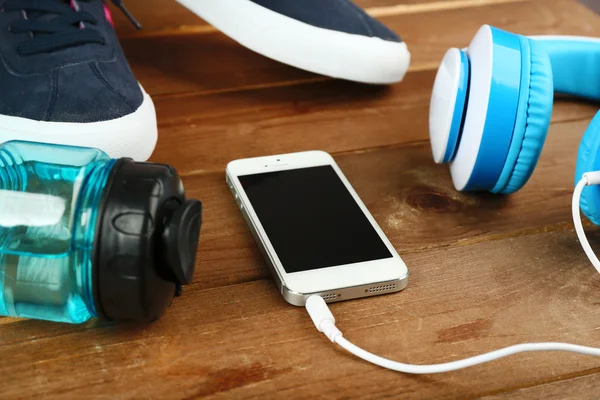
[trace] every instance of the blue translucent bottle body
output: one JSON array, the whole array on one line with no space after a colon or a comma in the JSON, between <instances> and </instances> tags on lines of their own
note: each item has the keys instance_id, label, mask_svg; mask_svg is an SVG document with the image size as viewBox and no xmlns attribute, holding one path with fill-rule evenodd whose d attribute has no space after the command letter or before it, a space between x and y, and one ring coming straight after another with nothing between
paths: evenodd
<instances>
[{"instance_id":1,"label":"blue translucent bottle body","mask_svg":"<svg viewBox=\"0 0 600 400\"><path fill-rule=\"evenodd\" d=\"M92 285L92 257L98 211L107 181L115 162L100 150L21 142L8 142L0 145L0 315L31 318L74 323L81 323L97 315L94 304Z\"/></svg>"}]
</instances>

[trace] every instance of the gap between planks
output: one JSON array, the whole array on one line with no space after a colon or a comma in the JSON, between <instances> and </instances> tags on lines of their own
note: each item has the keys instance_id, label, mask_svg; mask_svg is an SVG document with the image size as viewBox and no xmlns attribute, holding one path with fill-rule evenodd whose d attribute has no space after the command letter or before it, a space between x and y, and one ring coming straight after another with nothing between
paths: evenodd
<instances>
[{"instance_id":1,"label":"gap between planks","mask_svg":"<svg viewBox=\"0 0 600 400\"><path fill-rule=\"evenodd\" d=\"M453 0L451 1L444 1L409 4L402 4L391 6L386 6L366 8L365 11L370 15L377 18L433 12L458 9L471 8L510 3L520 3L532 1L533 0ZM167 28L146 32L138 32L121 36L121 39L138 38L198 34L208 34L217 32L218 30L210 25L182 25L177 28Z\"/></svg>"},{"instance_id":2,"label":"gap between planks","mask_svg":"<svg viewBox=\"0 0 600 400\"><path fill-rule=\"evenodd\" d=\"M460 239L447 243L439 245L429 245L398 252L402 255L419 253L447 248L453 248L465 247L482 243L523 237L546 233L564 232L572 230L575 236L573 221L561 222L535 228L526 228L498 234L489 234ZM587 220L582 221L584 228L592 228L597 226Z\"/></svg>"},{"instance_id":3,"label":"gap between planks","mask_svg":"<svg viewBox=\"0 0 600 400\"><path fill-rule=\"evenodd\" d=\"M233 87L225 89L221 89L201 91L191 91L151 95L153 100L193 97L200 96L206 96L229 93L268 89L272 88L287 87L325 82L335 80L335 78L324 76L317 76L312 78L284 81L252 85L248 85L239 87ZM414 66L410 66L407 73L411 73L435 70L439 67L439 62L433 63L424 63ZM401 82L397 84L403 84Z\"/></svg>"},{"instance_id":4,"label":"gap between planks","mask_svg":"<svg viewBox=\"0 0 600 400\"><path fill-rule=\"evenodd\" d=\"M574 379L588 377L595 375L600 375L600 368L595 368L563 375L562 375L557 379L540 380L529 385L518 386L504 389L497 390L487 393L478 394L478 398L484 400L487 398L496 398L496 396L509 395L520 391L553 384L570 381Z\"/></svg>"},{"instance_id":5,"label":"gap between planks","mask_svg":"<svg viewBox=\"0 0 600 400\"><path fill-rule=\"evenodd\" d=\"M458 9L478 7L500 4L532 1L530 0L455 0L451 1L445 1L421 3L409 4L400 4L392 6L387 6L367 8L365 12L374 17L383 17L421 13L433 12Z\"/></svg>"},{"instance_id":6,"label":"gap between planks","mask_svg":"<svg viewBox=\"0 0 600 400\"><path fill-rule=\"evenodd\" d=\"M385 149L404 148L408 147L421 146L429 143L429 139L424 139L407 142L389 144L381 146L377 146L334 152L329 153L335 157L368 153ZM183 178L188 178L211 174L224 174L224 168L211 168L209 169L200 169L182 173L179 175ZM568 118L554 122L550 125L554 126L566 123L571 123L589 120L591 116L582 116L584 117Z\"/></svg>"},{"instance_id":7,"label":"gap between planks","mask_svg":"<svg viewBox=\"0 0 600 400\"><path fill-rule=\"evenodd\" d=\"M537 235L544 233L559 233L574 230L572 222L561 222L554 224L539 228L524 229L513 231L509 233L493 235L488 235L482 238L469 239L459 240L448 244L427 246L420 248L407 251L400 251L398 252L401 257L410 254L414 254L446 249L453 249L471 246L489 242L500 241ZM218 290L264 281L272 281L272 276L268 274L264 276L253 278L238 282L223 284L218 286L207 288L201 288L199 283L193 283L187 286L188 290L197 290L201 292L207 290ZM587 228L596 226L590 222L586 221L583 226ZM486 396L492 395L496 393L486 393ZM17 322L20 320L15 318L12 322ZM512 388L508 390L516 390ZM266 272L266 265L264 267ZM573 234L575 238L575 232Z\"/></svg>"},{"instance_id":8,"label":"gap between planks","mask_svg":"<svg viewBox=\"0 0 600 400\"><path fill-rule=\"evenodd\" d=\"M461 248L491 242L520 238L537 235L544 233L558 233L572 231L576 241L576 235L574 231L573 221L569 222L561 222L537 228L529 228L517 230L501 234L491 234L481 237L477 237L457 240L453 242L440 245L435 245L425 246L405 251L398 251L398 254L402 257L409 254L415 254L428 252L445 249L452 249ZM248 284L249 283L272 280L270 273L268 276L258 277L245 280L241 282L230 283L210 288L204 288L199 290L211 290ZM591 228L597 226L586 220L583 224L585 228ZM193 283L188 287L192 288L197 285Z\"/></svg>"}]
</instances>

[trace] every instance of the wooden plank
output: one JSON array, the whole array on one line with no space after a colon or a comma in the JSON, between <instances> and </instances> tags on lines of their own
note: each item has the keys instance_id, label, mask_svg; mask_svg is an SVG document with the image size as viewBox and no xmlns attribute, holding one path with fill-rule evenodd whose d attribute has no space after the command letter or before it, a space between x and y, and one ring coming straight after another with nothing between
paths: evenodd
<instances>
[{"instance_id":1,"label":"wooden plank","mask_svg":"<svg viewBox=\"0 0 600 400\"><path fill-rule=\"evenodd\" d=\"M122 44L135 75L149 93L153 96L178 93L221 91L272 84L286 84L314 79L316 75L279 63L248 50L222 34L213 32L205 34L200 33L175 36L144 37L121 40Z\"/></svg>"},{"instance_id":2,"label":"wooden plank","mask_svg":"<svg viewBox=\"0 0 600 400\"><path fill-rule=\"evenodd\" d=\"M126 38L122 43L135 74L151 95L160 95L195 92L208 92L260 87L266 85L287 85L324 78L268 59L244 48L220 33L203 31L189 34ZM401 34L412 52L412 70L435 69L446 50L454 46L466 46L481 24L488 23L510 31L526 34L546 34L600 35L600 18L583 6L568 0L550 0L543 2L500 3L484 7L471 7L414 14L400 14L383 17L382 21ZM454 21L461 21L461 29L453 29ZM536 19L523 19L522 15L535 15Z\"/></svg>"},{"instance_id":3,"label":"wooden plank","mask_svg":"<svg viewBox=\"0 0 600 400\"><path fill-rule=\"evenodd\" d=\"M403 84L386 89L332 81L293 86L322 79L290 69L277 69L257 58L241 69L209 60L205 70L198 55L189 53L189 42L183 42L171 53L149 45L177 43L190 37L217 38L215 33L172 36L173 42L150 38L126 39L130 45L145 42L133 67L153 72L142 79L156 94L162 137L154 160L174 163L181 170L188 193L205 201L205 220L195 281L174 304L164 319L150 325L119 324L94 321L78 326L0 317L0 398L300 398L512 398L595 398L600 370L594 358L557 353L527 354L447 375L413 377L382 370L358 360L336 348L317 333L302 309L287 305L274 288L255 245L223 181L224 164L234 158L319 147L331 151L410 268L411 282L404 293L337 304L332 307L347 338L374 352L403 361L419 363L444 362L524 341L566 341L596 346L600 295L598 277L580 248L570 223L570 202L574 164L579 140L596 105L558 104L546 149L531 181L523 191L508 197L455 193L445 167L432 164L427 141L427 106L433 74L426 58L439 51L437 43L473 35L468 31L494 8L494 18L507 26L542 27L547 31L597 34L596 19L563 1L542 2L535 7L487 5L476 12L467 7L441 12L443 0L438 11L402 16L414 38L424 40L413 50L418 66ZM203 55L242 64L250 58L225 55L227 51L242 52L221 37ZM400 25L400 17L388 13L400 2L372 5ZM459 18L461 29L451 30L442 15ZM600 248L600 231L590 228L593 247ZM183 63L195 61L199 75Z\"/></svg>"},{"instance_id":4,"label":"wooden plank","mask_svg":"<svg viewBox=\"0 0 600 400\"><path fill-rule=\"evenodd\" d=\"M390 87L362 86L342 81L330 81L298 86L273 88L263 90L188 97L184 103L180 98L160 99L156 103L160 122L159 133L159 144L152 158L160 162L171 161L182 173L210 169L223 169L227 162L239 156L260 155L312 149L316 148L336 152L424 139L427 132L429 99L435 72L429 72L411 74L404 85Z\"/></svg>"},{"instance_id":5,"label":"wooden plank","mask_svg":"<svg viewBox=\"0 0 600 400\"><path fill-rule=\"evenodd\" d=\"M592 374L588 375L567 379L508 392L483 397L482 400L520 399L524 400L531 399L560 400L567 399L590 400L597 400L600 389L600 376L598 369L594 369Z\"/></svg>"},{"instance_id":6,"label":"wooden plank","mask_svg":"<svg viewBox=\"0 0 600 400\"><path fill-rule=\"evenodd\" d=\"M142 32L137 32L122 12L109 2L117 32L122 36L142 35L152 32L159 31L164 32L180 30L192 26L208 26L204 21L174 0L127 0L124 4L142 24L144 28ZM375 0L357 0L356 3L371 13L379 14L386 11L391 7L401 5L409 12L418 12L423 9L427 10L439 8L456 7L463 7L467 5L480 6L505 0Z\"/></svg>"},{"instance_id":7,"label":"wooden plank","mask_svg":"<svg viewBox=\"0 0 600 400\"><path fill-rule=\"evenodd\" d=\"M587 124L587 121L558 124L553 126L537 169L527 186L516 194L509 196L497 196L489 194L467 194L454 191L447 168L433 163L427 143L339 155L336 159L344 172L397 250L402 254L427 251L433 248L464 246L479 242L556 230L572 229L570 209L575 164L579 141ZM195 281L202 288L212 288L267 278L268 274L258 250L224 181L224 172L185 177L184 183L189 196L202 199L206 208Z\"/></svg>"},{"instance_id":8,"label":"wooden plank","mask_svg":"<svg viewBox=\"0 0 600 400\"><path fill-rule=\"evenodd\" d=\"M194 287L177 300L163 319L151 325L142 326L93 323L76 327L32 321L23 321L3 326L0 348L0 385L4 398L110 397L118 394L121 399L152 397L166 399L223 396L237 398L260 397L310 398L316 395L331 398L401 398L406 399L475 397L504 390L530 386L587 373L598 365L596 358L554 353L525 354L450 374L414 377L383 370L365 363L337 349L318 333L303 310L286 304L268 279L234 286L205 290ZM347 338L376 353L395 359L416 363L444 362L524 341L567 341L590 345L597 344L600 293L597 274L580 249L573 232L555 232L406 255L405 259L411 270L411 283L403 293L335 304L332 308ZM594 234L593 243L599 246L600 237Z\"/></svg>"},{"instance_id":9,"label":"wooden plank","mask_svg":"<svg viewBox=\"0 0 600 400\"><path fill-rule=\"evenodd\" d=\"M364 86L342 81L331 81L287 87L266 88L262 90L215 94L207 96L190 96L183 99L178 97L158 99L156 103L159 120L159 143L152 159L159 162L171 163L183 174L202 171L223 170L228 161L238 158L316 149L324 150L333 153L346 152L373 147L383 147L428 139L428 121L430 94L436 72L430 71L410 72L403 84L389 87ZM589 119L597 111L597 105L566 102L558 102L552 115L555 122Z\"/></svg>"}]
</instances>

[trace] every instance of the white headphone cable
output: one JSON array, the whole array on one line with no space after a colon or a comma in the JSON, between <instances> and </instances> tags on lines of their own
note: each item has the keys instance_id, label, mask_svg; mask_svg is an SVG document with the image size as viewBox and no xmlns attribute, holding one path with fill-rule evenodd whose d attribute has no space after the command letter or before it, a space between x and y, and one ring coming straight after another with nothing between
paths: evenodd
<instances>
[{"instance_id":1,"label":"white headphone cable","mask_svg":"<svg viewBox=\"0 0 600 400\"><path fill-rule=\"evenodd\" d=\"M583 228L580 212L580 200L583 189L587 186L600 184L600 171L592 171L584 174L581 179L577 184L574 191L572 202L572 214L576 232L581 245L590 261L597 271L600 273L600 261L593 251L588 240Z\"/></svg>"},{"instance_id":2,"label":"white headphone cable","mask_svg":"<svg viewBox=\"0 0 600 400\"><path fill-rule=\"evenodd\" d=\"M555 342L525 343L511 346L465 359L444 363L429 365L418 365L401 363L378 356L355 345L344 338L342 332L335 326L335 319L323 298L314 294L307 299L305 307L317 329L326 335L331 342L335 343L356 356L371 363L387 369L410 374L429 374L449 372L485 363L516 354L525 352L540 351L564 351L600 357L600 349L596 348L565 343ZM582 226L580 211L580 200L582 191L586 186L600 184L600 171L594 171L583 175L582 179L577 184L573 194L572 209L574 224L579 239L586 254L596 269L600 272L600 263L590 246Z\"/></svg>"}]
</instances>

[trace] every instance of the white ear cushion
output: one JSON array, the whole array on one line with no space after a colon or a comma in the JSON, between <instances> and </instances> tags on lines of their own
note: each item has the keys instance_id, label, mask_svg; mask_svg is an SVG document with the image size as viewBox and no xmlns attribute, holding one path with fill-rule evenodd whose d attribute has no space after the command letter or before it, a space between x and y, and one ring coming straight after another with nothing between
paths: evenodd
<instances>
[{"instance_id":1,"label":"white ear cushion","mask_svg":"<svg viewBox=\"0 0 600 400\"><path fill-rule=\"evenodd\" d=\"M493 63L493 41L491 28L485 25L477 32L468 49L468 54L471 66L470 85L468 96L468 103L461 140L454 159L450 165L450 169L454 185L457 190L463 190L467 185L474 169L483 135L490 95Z\"/></svg>"},{"instance_id":2,"label":"white ear cushion","mask_svg":"<svg viewBox=\"0 0 600 400\"><path fill-rule=\"evenodd\" d=\"M441 63L437 73L431 97L429 123L431 144L434 161L439 164L444 162L446 153L449 146L454 146L454 143L450 144L450 133L457 101L457 95L461 81L461 53L459 49L455 48L451 48L446 53Z\"/></svg>"}]
</instances>

